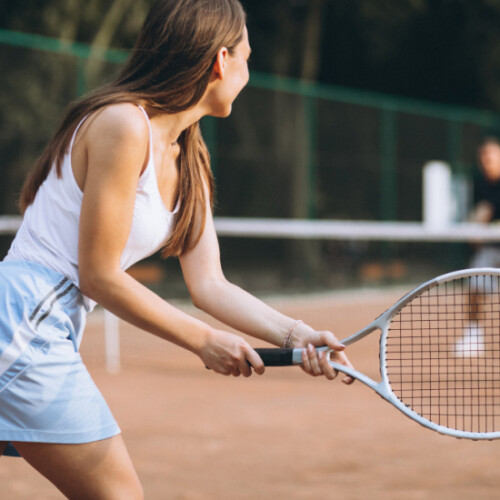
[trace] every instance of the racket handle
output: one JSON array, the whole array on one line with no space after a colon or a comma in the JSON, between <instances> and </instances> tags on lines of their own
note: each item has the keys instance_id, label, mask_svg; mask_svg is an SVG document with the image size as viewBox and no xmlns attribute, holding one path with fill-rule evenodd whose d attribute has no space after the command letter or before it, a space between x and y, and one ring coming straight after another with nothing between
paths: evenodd
<instances>
[{"instance_id":1,"label":"racket handle","mask_svg":"<svg viewBox=\"0 0 500 500\"><path fill-rule=\"evenodd\" d=\"M263 361L265 366L290 366L294 364L293 356L294 348L258 348L254 350L259 354L259 355Z\"/></svg>"}]
</instances>

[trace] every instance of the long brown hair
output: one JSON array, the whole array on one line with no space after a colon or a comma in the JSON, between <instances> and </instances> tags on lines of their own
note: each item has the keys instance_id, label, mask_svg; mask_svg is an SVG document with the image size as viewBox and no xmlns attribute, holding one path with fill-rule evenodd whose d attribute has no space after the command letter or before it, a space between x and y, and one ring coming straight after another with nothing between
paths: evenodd
<instances>
[{"instance_id":1,"label":"long brown hair","mask_svg":"<svg viewBox=\"0 0 500 500\"><path fill-rule=\"evenodd\" d=\"M149 12L129 60L115 81L70 105L56 133L37 161L24 183L19 201L19 206L22 214L34 200L39 187L47 177L51 168L56 168L57 176L61 176L62 161L78 123L86 116L110 104L129 102L136 103L145 102L147 106L165 113L176 113L190 108L200 100L206 90L219 49L224 46L232 53L237 44L241 41L247 16L238 0L156 0ZM194 123L179 136L180 151L180 169L179 190L180 208L174 229L161 252L165 256L180 255L196 244L200 237L205 223L206 192L213 203L213 179L208 151L201 135L199 123Z\"/></svg>"}]
</instances>

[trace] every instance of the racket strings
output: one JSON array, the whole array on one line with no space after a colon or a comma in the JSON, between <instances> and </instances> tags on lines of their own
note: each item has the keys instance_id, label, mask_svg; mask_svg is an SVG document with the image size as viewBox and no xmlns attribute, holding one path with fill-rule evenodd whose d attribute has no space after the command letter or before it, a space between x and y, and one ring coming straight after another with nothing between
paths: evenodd
<instances>
[{"instance_id":1,"label":"racket strings","mask_svg":"<svg viewBox=\"0 0 500 500\"><path fill-rule=\"evenodd\" d=\"M460 278L434 286L409 302L392 319L386 340L385 351L386 371L390 385L395 395L407 406L423 417L439 425L462 431L481 433L500 431L500 277L492 275L476 275L464 278Z\"/></svg>"}]
</instances>

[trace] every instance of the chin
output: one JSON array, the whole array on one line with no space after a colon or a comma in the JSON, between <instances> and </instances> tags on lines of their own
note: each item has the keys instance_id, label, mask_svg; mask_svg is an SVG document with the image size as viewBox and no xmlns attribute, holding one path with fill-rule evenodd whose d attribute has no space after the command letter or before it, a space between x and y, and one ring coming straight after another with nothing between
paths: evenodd
<instances>
[{"instance_id":1,"label":"chin","mask_svg":"<svg viewBox=\"0 0 500 500\"><path fill-rule=\"evenodd\" d=\"M232 110L232 106L228 106L228 107L219 110L212 116L215 116L219 118L225 118L229 116L230 116Z\"/></svg>"},{"instance_id":2,"label":"chin","mask_svg":"<svg viewBox=\"0 0 500 500\"><path fill-rule=\"evenodd\" d=\"M209 114L214 117L221 118L225 118L229 116L231 114L232 110L232 103L230 104L221 104L218 106L213 108L212 110Z\"/></svg>"}]
</instances>

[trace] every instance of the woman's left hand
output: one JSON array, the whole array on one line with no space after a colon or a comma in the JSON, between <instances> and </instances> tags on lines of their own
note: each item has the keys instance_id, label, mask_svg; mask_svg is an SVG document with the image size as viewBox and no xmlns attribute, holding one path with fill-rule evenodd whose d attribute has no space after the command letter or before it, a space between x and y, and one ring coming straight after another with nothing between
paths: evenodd
<instances>
[{"instance_id":1,"label":"woman's left hand","mask_svg":"<svg viewBox=\"0 0 500 500\"><path fill-rule=\"evenodd\" d=\"M338 372L330 364L325 353L321 351L317 352L315 347L328 346L335 352L331 354L331 358L336 362L351 368L353 367L346 355L342 352L345 348L331 332L326 331L312 332L305 338L295 344L295 348L302 348L302 369L312 376L324 376L330 380L336 379ZM345 375L342 382L348 385L355 381L352 377Z\"/></svg>"}]
</instances>

